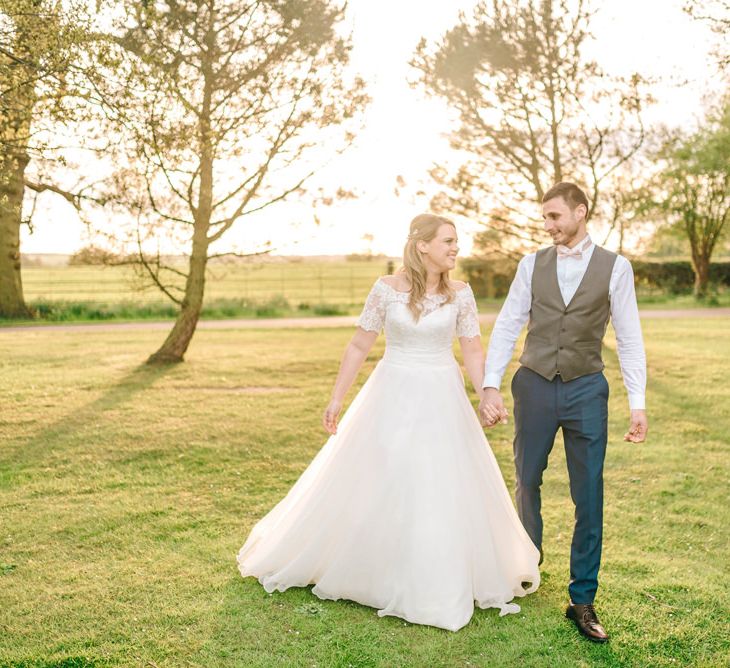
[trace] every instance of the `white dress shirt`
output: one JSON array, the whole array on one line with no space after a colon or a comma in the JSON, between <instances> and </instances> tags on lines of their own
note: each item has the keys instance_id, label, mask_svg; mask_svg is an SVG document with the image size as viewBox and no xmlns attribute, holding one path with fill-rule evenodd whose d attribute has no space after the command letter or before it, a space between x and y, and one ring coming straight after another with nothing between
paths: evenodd
<instances>
[{"instance_id":1,"label":"white dress shirt","mask_svg":"<svg viewBox=\"0 0 730 668\"><path fill-rule=\"evenodd\" d=\"M618 358L631 409L645 409L646 361L631 264L627 259L619 255L614 264L609 285L610 317L616 334ZM502 378L512 357L516 341L529 318L532 298L531 286L536 254L532 253L522 258L504 304L495 323L488 349L483 387L500 388ZM580 258L564 257L557 258L557 277L564 304L568 304L579 287L595 247L591 243Z\"/></svg>"}]
</instances>

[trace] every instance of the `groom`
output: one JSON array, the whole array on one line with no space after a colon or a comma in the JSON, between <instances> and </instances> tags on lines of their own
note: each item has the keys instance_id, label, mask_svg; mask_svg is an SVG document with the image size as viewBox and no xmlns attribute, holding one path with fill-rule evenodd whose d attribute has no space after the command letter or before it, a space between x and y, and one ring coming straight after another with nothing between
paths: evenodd
<instances>
[{"instance_id":1,"label":"groom","mask_svg":"<svg viewBox=\"0 0 730 668\"><path fill-rule=\"evenodd\" d=\"M607 403L609 390L601 354L602 340L610 317L616 334L618 356L630 407L630 427L623 440L639 443L645 440L648 426L645 408L646 363L631 266L627 259L594 244L585 227L589 205L585 193L573 183L560 182L543 195L544 229L550 234L554 245L524 257L518 265L517 273L491 334L483 384L485 390L479 409L481 421L489 428L506 421L507 415L499 389L517 339L525 323L529 326L520 365L512 380L515 423L514 456L516 471L516 504L522 523L542 555L543 532L540 487L557 431L562 428L572 499L575 506L575 521L570 560L569 604L566 613L584 636L597 643L609 640L593 608L602 547L603 469L607 440Z\"/></svg>"}]
</instances>

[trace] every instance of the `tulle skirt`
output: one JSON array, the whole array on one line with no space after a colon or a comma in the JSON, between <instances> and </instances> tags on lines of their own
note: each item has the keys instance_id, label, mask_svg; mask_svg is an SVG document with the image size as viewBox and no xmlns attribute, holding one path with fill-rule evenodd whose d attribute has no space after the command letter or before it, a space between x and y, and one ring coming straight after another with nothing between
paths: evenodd
<instances>
[{"instance_id":1,"label":"tulle skirt","mask_svg":"<svg viewBox=\"0 0 730 668\"><path fill-rule=\"evenodd\" d=\"M520 611L512 599L536 590L539 583L538 552L519 521L497 463L465 391L463 378L453 355L425 358L386 352L342 418L336 435L331 436L283 500L255 525L237 557L241 575L257 577L267 592L314 584L313 593L323 599L348 599L377 609L380 616L393 615L415 623L457 630L469 622L475 606L499 609L501 615Z\"/></svg>"}]
</instances>

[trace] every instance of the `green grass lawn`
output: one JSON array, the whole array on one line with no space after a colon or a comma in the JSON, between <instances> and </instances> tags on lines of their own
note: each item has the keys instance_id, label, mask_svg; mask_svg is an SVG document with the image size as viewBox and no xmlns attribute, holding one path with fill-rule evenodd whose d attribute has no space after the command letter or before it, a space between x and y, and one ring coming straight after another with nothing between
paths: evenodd
<instances>
[{"instance_id":1,"label":"green grass lawn","mask_svg":"<svg viewBox=\"0 0 730 668\"><path fill-rule=\"evenodd\" d=\"M646 320L644 329L649 359L650 435L646 446L623 443L628 413L612 338L607 341L607 374L612 386L609 448L607 458L604 556L597 608L613 639L606 647L589 644L564 617L572 513L562 448L556 443L544 486L546 555L541 589L523 601L521 614L499 618L496 610L477 610L469 626L455 633L376 616L374 610L349 602L323 602L303 588L267 595L255 580L240 578L234 557L253 524L281 499L326 439L319 422L349 330L201 331L196 335L186 363L166 370L139 366L165 335L161 332L0 332L0 666L19 668L83 668L107 666L377 667L500 666L730 666L730 604L728 578L728 462L730 430L729 356L730 320ZM509 487L513 481L509 426L488 433ZM359 379L361 383L382 352L382 338Z\"/></svg>"}]
</instances>

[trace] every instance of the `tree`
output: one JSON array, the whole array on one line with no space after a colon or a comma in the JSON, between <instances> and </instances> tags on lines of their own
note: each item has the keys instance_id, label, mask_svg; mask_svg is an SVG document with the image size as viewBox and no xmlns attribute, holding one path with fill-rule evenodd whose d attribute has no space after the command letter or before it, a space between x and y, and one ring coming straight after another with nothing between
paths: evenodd
<instances>
[{"instance_id":1,"label":"tree","mask_svg":"<svg viewBox=\"0 0 730 668\"><path fill-rule=\"evenodd\" d=\"M554 183L568 179L584 185L591 201L589 217L611 205L604 199L614 177L638 151L645 137L640 113L648 98L643 92L643 80L637 73L627 80L609 79L596 63L585 58L583 53L593 13L583 0L523 0L519 2L492 0L478 3L472 16L460 15L460 22L433 46L422 40L411 63L420 73L417 85L446 101L458 113L459 129L450 135L451 146L459 153L459 166L436 165L430 174L445 189L434 201L434 207L478 219L494 232L484 237L489 250L514 256L535 243L540 231L533 214L544 193Z\"/></svg>"},{"instance_id":2,"label":"tree","mask_svg":"<svg viewBox=\"0 0 730 668\"><path fill-rule=\"evenodd\" d=\"M203 302L208 259L219 256L210 249L235 223L293 194L299 195L324 158L345 147L351 138L346 127L366 101L361 80L345 78L350 46L338 32L344 9L324 0L261 0L246 2L235 0L159 0L140 3L130 1L123 4L125 14L113 33L119 62L114 77L96 82L120 142L114 161L119 167L104 199L122 211L133 214L140 266L160 289L179 306L179 315L165 342L148 362L181 362L195 331ZM159 254L145 252L145 245L164 245L164 239L182 243L188 256L187 267L167 265Z\"/></svg>"},{"instance_id":3,"label":"tree","mask_svg":"<svg viewBox=\"0 0 730 668\"><path fill-rule=\"evenodd\" d=\"M695 274L694 293L699 300L708 296L711 256L726 229L730 217L730 97L716 111L710 113L702 128L692 135L673 135L666 143L658 157L664 161L652 184L653 191L646 207L669 215L671 223L683 231L689 241L693 269Z\"/></svg>"},{"instance_id":4,"label":"tree","mask_svg":"<svg viewBox=\"0 0 730 668\"><path fill-rule=\"evenodd\" d=\"M730 64L730 51L727 40L730 29L730 0L690 0L685 7L685 11L695 19L706 22L720 38L720 42L714 51L721 69L727 69Z\"/></svg>"},{"instance_id":5,"label":"tree","mask_svg":"<svg viewBox=\"0 0 730 668\"><path fill-rule=\"evenodd\" d=\"M23 206L27 193L54 192L76 206L83 195L80 190L74 194L43 177L49 164L59 158L62 148L53 136L55 128L82 117L83 94L74 71L74 64L80 57L90 21L83 4L74 1L42 0L0 0L0 317L27 317L31 315L24 301L20 259L20 229L23 224L31 224L32 209L25 217Z\"/></svg>"},{"instance_id":6,"label":"tree","mask_svg":"<svg viewBox=\"0 0 730 668\"><path fill-rule=\"evenodd\" d=\"M124 264L124 259L115 254L107 249L100 248L93 245L89 245L81 248L70 256L68 260L68 266L100 266L119 265Z\"/></svg>"}]
</instances>

